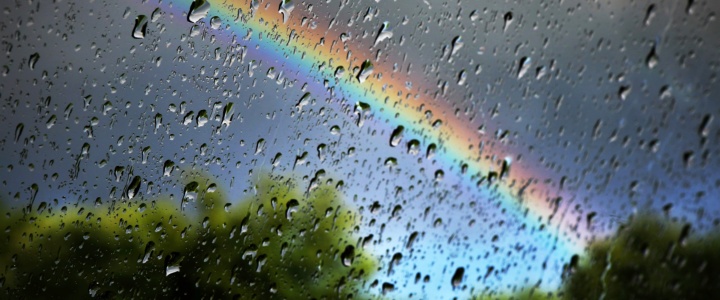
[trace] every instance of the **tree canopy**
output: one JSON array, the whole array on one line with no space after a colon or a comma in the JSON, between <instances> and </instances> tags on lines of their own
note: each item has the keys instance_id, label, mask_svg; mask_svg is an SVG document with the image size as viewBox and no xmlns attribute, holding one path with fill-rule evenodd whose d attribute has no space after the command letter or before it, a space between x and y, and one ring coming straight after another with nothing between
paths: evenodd
<instances>
[{"instance_id":1,"label":"tree canopy","mask_svg":"<svg viewBox=\"0 0 720 300\"><path fill-rule=\"evenodd\" d=\"M292 179L265 176L254 183L254 196L234 201L205 174L186 178L181 201L167 197L158 199L124 200L67 205L42 202L35 207L8 210L1 222L4 242L0 244L0 263L3 294L11 298L52 297L83 298L89 295L110 298L225 298L261 299L311 298L321 299L360 298L370 295L362 292L368 279L376 269L376 261L364 252L354 235L359 217L342 200L334 187L323 185L307 193L300 192Z\"/></svg>"}]
</instances>

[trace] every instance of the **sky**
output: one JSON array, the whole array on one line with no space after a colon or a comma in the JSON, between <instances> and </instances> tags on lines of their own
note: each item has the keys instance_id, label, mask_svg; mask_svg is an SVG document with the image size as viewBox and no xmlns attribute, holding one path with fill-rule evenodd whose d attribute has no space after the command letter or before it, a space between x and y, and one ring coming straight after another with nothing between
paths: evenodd
<instances>
[{"instance_id":1,"label":"sky","mask_svg":"<svg viewBox=\"0 0 720 300\"><path fill-rule=\"evenodd\" d=\"M718 120L717 56L718 34L714 32L718 3L697 0L690 7L673 2L609 1L589 5L581 1L563 1L529 5L512 2L465 2L325 1L311 4L295 2L285 21L278 1L262 1L254 10L248 1L211 2L207 16L192 24L187 17L191 1L123 1L112 2L24 3L6 8L1 30L6 51L0 96L3 100L1 123L8 129L0 137L3 199L20 207L31 200L30 184L39 183L38 199L68 204L102 198L118 199L132 174L143 177L143 199L167 193L179 200L182 190L176 177L163 177L163 162L208 171L226 186L233 200L253 192L251 182L264 171L296 177L306 186L319 174L344 183L343 194L352 205L364 211L360 234L376 236L371 250L387 265L395 253L403 253L403 260L391 273L379 271L378 280L395 284L397 294L421 298L468 295L472 290L501 290L528 285L556 288L563 264L596 237L607 235L635 212L672 206L671 215L696 225L699 231L711 229L718 217ZM143 40L132 37L137 16L146 15L149 21ZM452 287L451 278L458 266L466 269L463 287ZM357 78L366 59L374 70L363 82ZM404 247L412 231L421 233L411 250ZM222 109L233 102L233 118L223 121ZM432 276L429 284L415 283L415 273ZM210 118L202 127L196 119L203 109ZM368 208L377 201L382 207L376 216ZM211 26L213 16L219 17L219 26ZM418 150L408 150L415 139Z\"/></svg>"}]
</instances>

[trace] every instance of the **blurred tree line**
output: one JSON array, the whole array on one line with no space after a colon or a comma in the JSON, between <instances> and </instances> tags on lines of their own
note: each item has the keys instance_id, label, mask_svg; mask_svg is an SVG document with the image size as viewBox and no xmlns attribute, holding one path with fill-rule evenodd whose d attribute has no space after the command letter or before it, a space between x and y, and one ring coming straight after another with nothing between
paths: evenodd
<instances>
[{"instance_id":1,"label":"blurred tree line","mask_svg":"<svg viewBox=\"0 0 720 300\"><path fill-rule=\"evenodd\" d=\"M7 202L0 202L2 234L0 245L0 298L151 298L324 299L361 299L377 297L368 292L369 280L378 269L378 262L364 251L356 234L360 217L343 203L338 191L330 185L322 185L304 194L289 178L264 176L253 185L254 195L238 201L232 199L206 175L194 175L185 179L181 200L168 198L123 200L65 205L40 201L32 207L6 209ZM530 287L520 288L515 292L490 291L471 299L708 299L720 294L720 233L693 234L690 225L678 223L657 215L639 214L621 227L615 236L590 243L586 255L572 257L563 272L563 285L558 291L545 291Z\"/></svg>"},{"instance_id":2,"label":"blurred tree line","mask_svg":"<svg viewBox=\"0 0 720 300\"><path fill-rule=\"evenodd\" d=\"M104 298L176 298L189 299L212 298L264 299L361 299L370 293L363 293L368 279L375 271L377 262L363 251L354 234L359 221L357 215L342 202L334 186L324 185L302 194L291 179L265 176L254 184L255 196L237 201L228 197L208 176L198 175L186 180L182 195L184 212L178 199L121 200L103 203L101 199L77 205L42 202L33 207L18 209L1 208L5 215L0 220L3 230L0 245L0 298L9 299L24 298L86 298L90 296Z\"/></svg>"},{"instance_id":3,"label":"blurred tree line","mask_svg":"<svg viewBox=\"0 0 720 300\"><path fill-rule=\"evenodd\" d=\"M720 234L715 231L703 234L692 234L690 225L671 221L667 218L654 214L644 213L633 216L614 236L591 243L585 256L572 256L563 273L563 286L557 291L544 291L530 287L522 288L515 293L479 295L471 298L476 300L485 299L519 300L562 299L572 300L591 299L711 299L720 298Z\"/></svg>"},{"instance_id":4,"label":"blurred tree line","mask_svg":"<svg viewBox=\"0 0 720 300\"><path fill-rule=\"evenodd\" d=\"M572 258L566 269L564 293L566 299L710 299L720 297L720 235L715 231L705 234L691 234L691 225L671 222L668 218L649 214L639 214L621 227L615 237L593 243L589 247L586 256Z\"/></svg>"}]
</instances>

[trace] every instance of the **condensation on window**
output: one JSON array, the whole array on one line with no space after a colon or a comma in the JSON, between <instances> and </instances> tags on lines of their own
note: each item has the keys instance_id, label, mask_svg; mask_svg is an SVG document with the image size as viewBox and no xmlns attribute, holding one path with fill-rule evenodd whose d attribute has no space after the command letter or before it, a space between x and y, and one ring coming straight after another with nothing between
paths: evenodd
<instances>
[{"instance_id":1,"label":"condensation on window","mask_svg":"<svg viewBox=\"0 0 720 300\"><path fill-rule=\"evenodd\" d=\"M711 0L505 1L188 0L50 1L26 0L1 3L2 71L0 82L0 212L0 283L2 298L90 298L391 299L697 299L720 293L720 176L719 27L720 3Z\"/></svg>"}]
</instances>

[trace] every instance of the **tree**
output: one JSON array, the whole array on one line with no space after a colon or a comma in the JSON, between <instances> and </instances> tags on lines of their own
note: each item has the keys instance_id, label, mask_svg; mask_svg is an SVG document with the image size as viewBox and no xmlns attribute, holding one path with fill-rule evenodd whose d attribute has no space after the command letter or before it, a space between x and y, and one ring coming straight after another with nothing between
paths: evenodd
<instances>
[{"instance_id":1,"label":"tree","mask_svg":"<svg viewBox=\"0 0 720 300\"><path fill-rule=\"evenodd\" d=\"M2 209L7 212L0 222L4 242L0 243L0 269L4 298L46 298L50 297L83 298L89 295L110 298L222 298L264 299L317 298L337 299L349 297L362 298L366 280L377 270L376 261L363 251L354 235L358 217L349 207L345 207L335 187L322 185L308 193L300 193L291 179L264 177L255 183L256 196L231 203L226 194L206 175L195 175L186 179L182 196L185 210L177 199L125 200L119 202L56 206L41 202L35 210Z\"/></svg>"},{"instance_id":2,"label":"tree","mask_svg":"<svg viewBox=\"0 0 720 300\"><path fill-rule=\"evenodd\" d=\"M531 287L524 287L513 293L512 292L508 293L498 292L493 291L485 293L481 295L474 295L469 299L476 300L555 300L560 299L556 293L549 292L543 291L539 289Z\"/></svg>"},{"instance_id":3,"label":"tree","mask_svg":"<svg viewBox=\"0 0 720 300\"><path fill-rule=\"evenodd\" d=\"M706 299L712 295L720 295L720 238L716 233L694 238L690 236L690 225L683 226L649 214L644 214L635 217L612 238L591 244L586 258L573 257L566 271L564 292L567 299Z\"/></svg>"}]
</instances>

